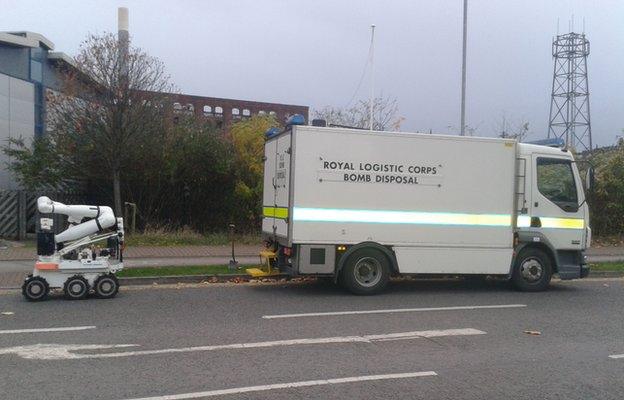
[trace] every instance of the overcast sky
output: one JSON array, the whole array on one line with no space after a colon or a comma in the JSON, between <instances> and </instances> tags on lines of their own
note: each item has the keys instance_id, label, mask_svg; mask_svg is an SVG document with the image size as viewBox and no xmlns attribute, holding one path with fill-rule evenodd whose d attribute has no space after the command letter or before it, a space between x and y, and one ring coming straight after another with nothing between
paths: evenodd
<instances>
[{"instance_id":1,"label":"overcast sky","mask_svg":"<svg viewBox=\"0 0 624 400\"><path fill-rule=\"evenodd\" d=\"M173 1L105 0L59 1L0 0L0 30L29 30L43 34L56 45L56 50L75 55L85 34L116 30L117 6L127 6L130 12L130 30L134 44L164 61L177 87L184 93L221 97L307 105L313 109L325 106L345 106L353 96L368 56L371 23L376 24L376 93L396 98L404 121L402 131L433 131L437 133L456 133L460 124L461 38L462 0L384 0L323 1L267 0ZM560 19L560 33L568 32L568 22L574 13L576 31L581 31L585 19L585 31L591 43L591 53L588 61L592 125L595 144L612 145L624 126L624 0L583 1L577 0L469 0L467 104L467 124L475 128L478 135L493 136L500 127L503 114L513 125L528 120L532 139L543 138L547 131L553 64L550 45ZM367 98L370 88L367 75L356 97Z\"/></svg>"}]
</instances>

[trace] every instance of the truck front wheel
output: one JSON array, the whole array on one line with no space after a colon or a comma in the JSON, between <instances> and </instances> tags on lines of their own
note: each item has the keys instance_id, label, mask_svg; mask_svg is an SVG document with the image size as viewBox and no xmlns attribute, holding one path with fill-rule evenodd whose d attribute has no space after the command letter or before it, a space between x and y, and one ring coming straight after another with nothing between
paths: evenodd
<instances>
[{"instance_id":1,"label":"truck front wheel","mask_svg":"<svg viewBox=\"0 0 624 400\"><path fill-rule=\"evenodd\" d=\"M340 273L340 280L342 285L354 294L363 295L375 294L383 290L389 281L390 273L390 269L388 260L383 253L378 250L370 248L361 248L350 255Z\"/></svg>"},{"instance_id":2,"label":"truck front wheel","mask_svg":"<svg viewBox=\"0 0 624 400\"><path fill-rule=\"evenodd\" d=\"M526 248L521 251L516 259L512 275L512 281L515 287L520 290L534 292L546 290L548 288L552 275L552 264L547 254L542 250L535 248Z\"/></svg>"}]
</instances>

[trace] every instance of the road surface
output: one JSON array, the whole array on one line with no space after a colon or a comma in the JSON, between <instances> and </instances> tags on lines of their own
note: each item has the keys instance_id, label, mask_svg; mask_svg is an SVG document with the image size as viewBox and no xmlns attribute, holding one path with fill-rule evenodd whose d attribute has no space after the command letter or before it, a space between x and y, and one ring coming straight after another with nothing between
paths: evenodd
<instances>
[{"instance_id":1,"label":"road surface","mask_svg":"<svg viewBox=\"0 0 624 400\"><path fill-rule=\"evenodd\" d=\"M155 400L196 398L245 399L542 399L623 399L624 393L624 279L554 282L551 291L540 293L518 293L501 282L477 283L449 281L393 282L385 293L371 297L354 297L331 285L313 282L270 284L224 284L163 288L126 288L113 300L68 301L58 298L41 303L26 303L16 291L0 291L0 314L0 332L0 394L6 399L127 399L150 398Z\"/></svg>"}]
</instances>

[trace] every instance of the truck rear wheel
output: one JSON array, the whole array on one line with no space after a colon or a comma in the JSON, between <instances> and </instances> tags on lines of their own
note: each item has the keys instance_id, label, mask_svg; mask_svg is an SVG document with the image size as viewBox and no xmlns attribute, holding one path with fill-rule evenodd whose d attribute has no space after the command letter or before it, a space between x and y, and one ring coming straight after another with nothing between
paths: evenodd
<instances>
[{"instance_id":1,"label":"truck rear wheel","mask_svg":"<svg viewBox=\"0 0 624 400\"><path fill-rule=\"evenodd\" d=\"M548 287L553 273L551 260L545 252L536 248L526 248L521 251L516 259L512 275L512 281L515 287L522 291L536 292L546 290Z\"/></svg>"},{"instance_id":2,"label":"truck rear wheel","mask_svg":"<svg viewBox=\"0 0 624 400\"><path fill-rule=\"evenodd\" d=\"M388 260L383 253L378 250L371 248L361 248L350 255L340 273L340 283L351 292L360 295L366 295L375 294L383 290L389 281L390 273L390 269Z\"/></svg>"}]
</instances>

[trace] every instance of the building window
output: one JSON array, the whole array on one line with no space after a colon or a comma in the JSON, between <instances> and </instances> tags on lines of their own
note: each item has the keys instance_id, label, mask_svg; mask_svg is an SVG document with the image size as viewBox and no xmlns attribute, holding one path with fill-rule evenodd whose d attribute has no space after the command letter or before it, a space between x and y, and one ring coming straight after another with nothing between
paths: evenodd
<instances>
[{"instance_id":1,"label":"building window","mask_svg":"<svg viewBox=\"0 0 624 400\"><path fill-rule=\"evenodd\" d=\"M182 111L183 109L182 105L180 103L176 102L173 103L173 108L174 112L178 113Z\"/></svg>"},{"instance_id":2,"label":"building window","mask_svg":"<svg viewBox=\"0 0 624 400\"><path fill-rule=\"evenodd\" d=\"M44 102L45 102L43 85L40 83L34 83L34 100L35 114L35 134L39 136L43 134L44 128Z\"/></svg>"},{"instance_id":3,"label":"building window","mask_svg":"<svg viewBox=\"0 0 624 400\"><path fill-rule=\"evenodd\" d=\"M278 114L274 111L270 111L269 114L270 116L274 116L274 117Z\"/></svg>"},{"instance_id":4,"label":"building window","mask_svg":"<svg viewBox=\"0 0 624 400\"><path fill-rule=\"evenodd\" d=\"M250 110L248 109L243 109L242 111L242 115L245 117L249 117L251 114Z\"/></svg>"},{"instance_id":5,"label":"building window","mask_svg":"<svg viewBox=\"0 0 624 400\"><path fill-rule=\"evenodd\" d=\"M240 115L240 110L237 108L233 108L231 112L232 114L232 115L236 116Z\"/></svg>"},{"instance_id":6,"label":"building window","mask_svg":"<svg viewBox=\"0 0 624 400\"><path fill-rule=\"evenodd\" d=\"M192 103L188 103L185 108L186 113L189 114L193 114L194 112L194 105Z\"/></svg>"},{"instance_id":7,"label":"building window","mask_svg":"<svg viewBox=\"0 0 624 400\"><path fill-rule=\"evenodd\" d=\"M267 114L266 111L262 110L261 109L258 113L258 115L259 115L263 116Z\"/></svg>"},{"instance_id":8,"label":"building window","mask_svg":"<svg viewBox=\"0 0 624 400\"><path fill-rule=\"evenodd\" d=\"M43 70L42 66L43 54L43 50L40 48L32 48L30 51L30 80L37 82L42 82L43 78Z\"/></svg>"},{"instance_id":9,"label":"building window","mask_svg":"<svg viewBox=\"0 0 624 400\"><path fill-rule=\"evenodd\" d=\"M33 81L38 82L42 82L42 75L43 75L41 62L33 60L31 60L30 65L31 63L30 70L30 79Z\"/></svg>"},{"instance_id":10,"label":"building window","mask_svg":"<svg viewBox=\"0 0 624 400\"><path fill-rule=\"evenodd\" d=\"M214 108L215 114L220 115L224 114L223 113L223 108L221 106L217 106Z\"/></svg>"},{"instance_id":11,"label":"building window","mask_svg":"<svg viewBox=\"0 0 624 400\"><path fill-rule=\"evenodd\" d=\"M204 105L203 108L203 114L206 116L212 115L212 107L208 105Z\"/></svg>"}]
</instances>

